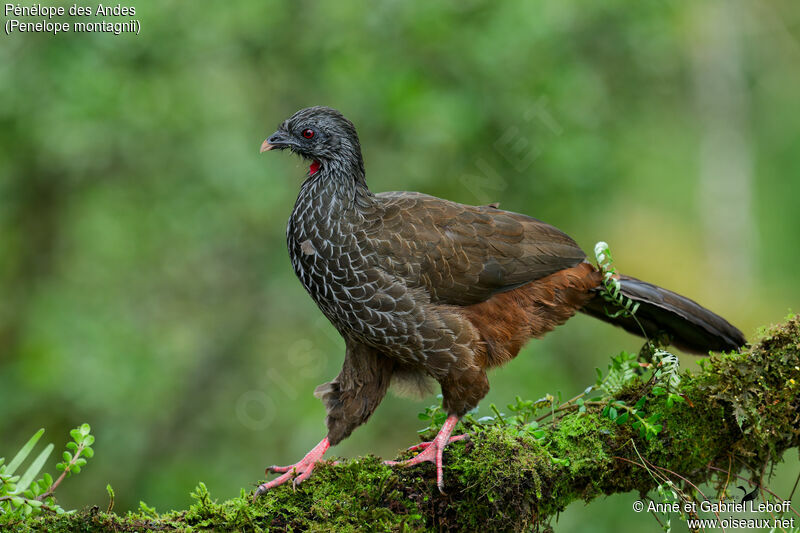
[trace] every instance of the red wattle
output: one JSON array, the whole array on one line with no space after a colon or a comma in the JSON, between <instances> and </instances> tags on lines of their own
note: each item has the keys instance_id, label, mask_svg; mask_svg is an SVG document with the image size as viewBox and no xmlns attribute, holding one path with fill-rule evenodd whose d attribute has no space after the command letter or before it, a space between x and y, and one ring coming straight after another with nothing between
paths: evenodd
<instances>
[{"instance_id":1,"label":"red wattle","mask_svg":"<svg viewBox=\"0 0 800 533\"><path fill-rule=\"evenodd\" d=\"M310 166L309 169L309 175L313 175L318 171L320 167L320 163L316 160L314 160Z\"/></svg>"}]
</instances>

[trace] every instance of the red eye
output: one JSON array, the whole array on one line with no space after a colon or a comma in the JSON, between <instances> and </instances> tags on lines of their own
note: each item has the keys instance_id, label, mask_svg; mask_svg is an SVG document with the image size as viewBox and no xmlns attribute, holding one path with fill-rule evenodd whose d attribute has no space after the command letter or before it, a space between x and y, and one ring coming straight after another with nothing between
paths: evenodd
<instances>
[{"instance_id":1,"label":"red eye","mask_svg":"<svg viewBox=\"0 0 800 533\"><path fill-rule=\"evenodd\" d=\"M302 133L303 137L307 139L311 139L314 135L314 131L311 129L305 129Z\"/></svg>"}]
</instances>

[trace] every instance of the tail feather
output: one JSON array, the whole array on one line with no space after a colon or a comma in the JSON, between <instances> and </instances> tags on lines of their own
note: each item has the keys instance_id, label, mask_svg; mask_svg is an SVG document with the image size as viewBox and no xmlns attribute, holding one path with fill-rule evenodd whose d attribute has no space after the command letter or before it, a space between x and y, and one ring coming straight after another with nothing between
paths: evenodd
<instances>
[{"instance_id":1,"label":"tail feather","mask_svg":"<svg viewBox=\"0 0 800 533\"><path fill-rule=\"evenodd\" d=\"M639 304L635 319L629 316L610 317L618 308L606 301L598 294L582 308L581 312L621 327L631 333L652 338L663 332L669 336L673 345L690 353L705 354L709 351L728 351L735 350L747 343L742 332L718 315L687 298L665 289L629 276L619 276L621 293L627 298Z\"/></svg>"}]
</instances>

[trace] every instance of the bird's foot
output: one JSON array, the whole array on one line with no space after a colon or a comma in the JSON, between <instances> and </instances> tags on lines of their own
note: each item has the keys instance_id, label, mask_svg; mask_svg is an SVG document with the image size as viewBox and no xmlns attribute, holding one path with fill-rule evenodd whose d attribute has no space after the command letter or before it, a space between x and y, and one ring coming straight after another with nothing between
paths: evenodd
<instances>
[{"instance_id":1,"label":"bird's foot","mask_svg":"<svg viewBox=\"0 0 800 533\"><path fill-rule=\"evenodd\" d=\"M443 473L443 450L447 444L454 441L463 439L466 435L450 436L459 419L456 415L451 415L447 419L442 428L433 441L422 443L408 449L412 451L421 449L423 451L413 458L405 461L386 461L383 463L392 466L411 466L428 461L434 463L436 467L437 481L437 485L441 493L444 494Z\"/></svg>"},{"instance_id":2,"label":"bird's foot","mask_svg":"<svg viewBox=\"0 0 800 533\"><path fill-rule=\"evenodd\" d=\"M405 450L409 452L425 450L436 441L428 441L426 442L422 442L418 444L412 446ZM462 434L449 437L447 444L448 444L464 439L468 434Z\"/></svg>"},{"instance_id":3,"label":"bird's foot","mask_svg":"<svg viewBox=\"0 0 800 533\"><path fill-rule=\"evenodd\" d=\"M257 489L253 497L253 501L269 490L282 484L293 478L293 488L310 476L317 463L321 461L324 454L330 446L327 436L302 459L298 462L292 465L286 466L271 466L266 468L266 474L273 473L283 473L280 476L273 480L260 485Z\"/></svg>"}]
</instances>

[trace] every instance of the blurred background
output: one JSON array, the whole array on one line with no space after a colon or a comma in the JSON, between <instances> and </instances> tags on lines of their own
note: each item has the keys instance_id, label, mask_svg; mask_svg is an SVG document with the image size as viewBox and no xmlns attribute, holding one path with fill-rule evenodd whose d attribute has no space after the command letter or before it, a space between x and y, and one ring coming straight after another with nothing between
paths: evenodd
<instances>
[{"instance_id":1,"label":"blurred background","mask_svg":"<svg viewBox=\"0 0 800 533\"><path fill-rule=\"evenodd\" d=\"M133 2L142 34L14 34L0 38L0 455L12 455L38 427L48 428L44 439L63 447L69 428L89 421L97 438L94 460L58 491L65 508L106 503L105 484L115 487L118 512L137 507L140 499L161 511L186 508L189 491L202 479L217 498L229 498L261 479L265 465L295 462L324 435L324 409L311 391L339 373L344 344L294 277L285 247L285 225L307 167L288 153L259 155L260 142L299 107L323 104L338 108L358 126L372 190L418 190L464 203L500 202L503 208L532 215L564 229L591 254L595 241L609 241L619 270L675 290L723 314L752 338L758 326L779 321L800 303L796 264L800 261L800 6L789 1L676 3L667 1L586 3L468 0L438 2L300 2ZM639 349L640 340L581 315L527 348L509 365L491 373L492 390L480 408L560 392L568 398L594 382L594 367L605 368L611 354ZM418 402L389 395L369 422L331 452L346 457L370 453L389 458L416 441L417 413L434 398ZM619 495L591 505L575 504L559 517L558 531L613 531L624 525L659 530L654 519L629 511L633 495ZM770 486L786 498L799 468L793 452ZM683 357L684 366L695 369L697 358Z\"/></svg>"}]
</instances>

